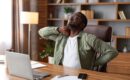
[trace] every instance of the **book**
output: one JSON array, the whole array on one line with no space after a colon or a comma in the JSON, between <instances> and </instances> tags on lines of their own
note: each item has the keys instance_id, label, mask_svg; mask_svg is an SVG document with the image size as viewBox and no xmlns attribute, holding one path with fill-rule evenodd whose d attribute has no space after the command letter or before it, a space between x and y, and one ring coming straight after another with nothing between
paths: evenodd
<instances>
[{"instance_id":1,"label":"book","mask_svg":"<svg viewBox=\"0 0 130 80\"><path fill-rule=\"evenodd\" d=\"M87 10L86 13L88 19L93 19L94 17L94 11L92 10Z\"/></svg>"},{"instance_id":2,"label":"book","mask_svg":"<svg viewBox=\"0 0 130 80\"><path fill-rule=\"evenodd\" d=\"M120 11L118 12L120 19L126 20L126 17L123 11Z\"/></svg>"},{"instance_id":3,"label":"book","mask_svg":"<svg viewBox=\"0 0 130 80\"><path fill-rule=\"evenodd\" d=\"M62 2L62 0L57 0L56 2L57 4Z\"/></svg>"},{"instance_id":4,"label":"book","mask_svg":"<svg viewBox=\"0 0 130 80\"><path fill-rule=\"evenodd\" d=\"M94 11L92 10L81 10L81 14L82 13L89 19L93 19L94 17Z\"/></svg>"},{"instance_id":5,"label":"book","mask_svg":"<svg viewBox=\"0 0 130 80\"><path fill-rule=\"evenodd\" d=\"M100 1L98 0L88 0L88 3L98 3Z\"/></svg>"},{"instance_id":6,"label":"book","mask_svg":"<svg viewBox=\"0 0 130 80\"><path fill-rule=\"evenodd\" d=\"M125 34L126 36L130 36L130 27L126 27L125 30Z\"/></svg>"}]
</instances>

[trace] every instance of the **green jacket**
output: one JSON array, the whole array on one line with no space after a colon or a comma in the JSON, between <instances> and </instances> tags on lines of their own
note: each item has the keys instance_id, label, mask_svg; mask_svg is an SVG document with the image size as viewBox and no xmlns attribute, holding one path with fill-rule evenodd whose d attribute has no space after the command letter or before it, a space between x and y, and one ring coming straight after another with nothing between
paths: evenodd
<instances>
[{"instance_id":1,"label":"green jacket","mask_svg":"<svg viewBox=\"0 0 130 80\"><path fill-rule=\"evenodd\" d=\"M105 63L106 63L112 59L116 56L118 55L118 54L117 50L111 47L111 46L99 39L95 36L91 34L89 34L85 32L80 32L78 36L78 47L79 55L81 66L81 68L87 69L91 69L93 65L101 65ZM58 32L57 29L59 27L45 27L41 29L40 28L39 33L42 38L54 40L55 42L54 58L54 63L56 64L60 64L62 61L64 54L64 48L68 37L64 35L63 34ZM93 51L99 52L97 53L102 53L102 56L98 57L95 62L95 57L96 53Z\"/></svg>"}]
</instances>

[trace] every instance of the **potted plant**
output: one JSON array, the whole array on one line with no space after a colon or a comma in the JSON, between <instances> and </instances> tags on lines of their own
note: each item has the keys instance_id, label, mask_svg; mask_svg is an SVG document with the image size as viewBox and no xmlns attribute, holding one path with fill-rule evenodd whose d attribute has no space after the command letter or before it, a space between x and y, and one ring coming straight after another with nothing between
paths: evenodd
<instances>
[{"instance_id":1,"label":"potted plant","mask_svg":"<svg viewBox=\"0 0 130 80\"><path fill-rule=\"evenodd\" d=\"M71 7L64 7L64 14L65 12L64 18L67 19L69 18L74 11L75 10Z\"/></svg>"},{"instance_id":2,"label":"potted plant","mask_svg":"<svg viewBox=\"0 0 130 80\"><path fill-rule=\"evenodd\" d=\"M45 43L45 48L40 54L40 56L42 59L48 56L48 62L51 64L55 63L54 62L53 58L54 52L54 44L55 46L54 41L50 40L47 40L46 45Z\"/></svg>"}]
</instances>

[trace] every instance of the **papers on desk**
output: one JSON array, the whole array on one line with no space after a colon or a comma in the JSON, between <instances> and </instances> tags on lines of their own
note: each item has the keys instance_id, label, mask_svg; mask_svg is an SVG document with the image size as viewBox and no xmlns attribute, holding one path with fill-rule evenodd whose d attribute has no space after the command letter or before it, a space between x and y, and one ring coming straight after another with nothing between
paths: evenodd
<instances>
[{"instance_id":1,"label":"papers on desk","mask_svg":"<svg viewBox=\"0 0 130 80\"><path fill-rule=\"evenodd\" d=\"M5 62L5 55L0 55L0 64L4 64Z\"/></svg>"},{"instance_id":2,"label":"papers on desk","mask_svg":"<svg viewBox=\"0 0 130 80\"><path fill-rule=\"evenodd\" d=\"M36 61L31 61L31 65L32 69L43 67L48 66L43 64L42 64Z\"/></svg>"},{"instance_id":3,"label":"papers on desk","mask_svg":"<svg viewBox=\"0 0 130 80\"><path fill-rule=\"evenodd\" d=\"M55 76L55 77L50 80L81 80L83 79L78 79L78 77L76 76L62 76L64 77Z\"/></svg>"}]
</instances>

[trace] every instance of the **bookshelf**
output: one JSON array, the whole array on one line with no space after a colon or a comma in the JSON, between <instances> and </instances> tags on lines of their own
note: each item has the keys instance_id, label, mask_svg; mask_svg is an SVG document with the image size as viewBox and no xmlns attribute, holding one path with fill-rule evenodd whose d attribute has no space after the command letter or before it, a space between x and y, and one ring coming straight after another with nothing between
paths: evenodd
<instances>
[{"instance_id":1,"label":"bookshelf","mask_svg":"<svg viewBox=\"0 0 130 80\"><path fill-rule=\"evenodd\" d=\"M130 36L114 36L115 40L115 47L119 52L120 53L130 53L130 46L129 48L130 44ZM128 50L124 51L124 49L125 48Z\"/></svg>"},{"instance_id":2,"label":"bookshelf","mask_svg":"<svg viewBox=\"0 0 130 80\"><path fill-rule=\"evenodd\" d=\"M93 10L94 12L94 18L92 19L88 19L88 25L107 25L112 26L113 30L114 37L115 36L117 37L115 38L114 38L116 42L116 44L119 43L121 44L123 41L122 39L121 40L118 38L121 38L125 39L130 38L126 36L125 35L125 29L126 27L130 27L130 0L116 0L116 3L115 0L99 0L98 2L92 3L85 2L85 0L66 0L66 2L64 3L56 3L56 0L48 0L48 4L47 2L48 8L48 16L47 23L48 21L48 26L56 26L60 27L61 26L65 26L67 22L67 19L64 19L64 7L72 7L75 11L73 12L77 12L83 10ZM119 11L123 11L124 15L125 15L126 19L121 19L119 15ZM114 47L118 48L117 45ZM51 18L50 16L51 13ZM124 36L126 37L121 37ZM120 41L118 41L119 39ZM129 39L128 41L130 41ZM119 49L118 51L120 51Z\"/></svg>"}]
</instances>

